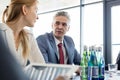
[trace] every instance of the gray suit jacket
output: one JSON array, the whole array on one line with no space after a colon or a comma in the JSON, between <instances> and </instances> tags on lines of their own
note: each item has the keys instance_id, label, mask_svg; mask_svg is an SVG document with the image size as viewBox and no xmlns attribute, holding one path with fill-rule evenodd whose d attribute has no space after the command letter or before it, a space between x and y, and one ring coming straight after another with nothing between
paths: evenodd
<instances>
[{"instance_id":1,"label":"gray suit jacket","mask_svg":"<svg viewBox=\"0 0 120 80\"><path fill-rule=\"evenodd\" d=\"M37 40L38 45L43 55L46 62L49 63L55 63L59 64L58 55L58 54L55 42L52 31L51 33L47 33L43 35L38 36L36 40ZM63 41L66 51L68 58L67 64L78 64L79 65L80 64L81 56L80 55L75 48L74 42L73 41L71 37L65 36L64 35L64 40Z\"/></svg>"}]
</instances>

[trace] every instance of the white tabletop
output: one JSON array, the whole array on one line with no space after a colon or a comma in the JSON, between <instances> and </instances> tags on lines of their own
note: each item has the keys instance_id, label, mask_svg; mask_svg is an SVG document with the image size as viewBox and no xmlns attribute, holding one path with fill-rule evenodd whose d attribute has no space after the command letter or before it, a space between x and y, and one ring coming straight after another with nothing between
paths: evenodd
<instances>
[{"instance_id":1,"label":"white tabletop","mask_svg":"<svg viewBox=\"0 0 120 80\"><path fill-rule=\"evenodd\" d=\"M105 80L120 80L120 71L112 72L112 73L109 71L105 71ZM78 75L76 76L71 80L80 80L80 76Z\"/></svg>"},{"instance_id":2,"label":"white tabletop","mask_svg":"<svg viewBox=\"0 0 120 80\"><path fill-rule=\"evenodd\" d=\"M105 80L120 80L120 71L111 72L109 71L105 71Z\"/></svg>"}]
</instances>

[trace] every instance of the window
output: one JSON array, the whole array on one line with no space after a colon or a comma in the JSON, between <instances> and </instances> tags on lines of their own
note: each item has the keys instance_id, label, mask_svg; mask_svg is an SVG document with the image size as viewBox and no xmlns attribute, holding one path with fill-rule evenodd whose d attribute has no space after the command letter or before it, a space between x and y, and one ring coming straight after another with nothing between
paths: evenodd
<instances>
[{"instance_id":1,"label":"window","mask_svg":"<svg viewBox=\"0 0 120 80\"><path fill-rule=\"evenodd\" d=\"M112 24L111 22L112 30L111 28L112 32L112 63L115 63L116 61L117 56L120 51L120 22L119 21L120 17L120 13L119 8L120 10L120 5L116 6L115 6L111 8L111 20Z\"/></svg>"},{"instance_id":2,"label":"window","mask_svg":"<svg viewBox=\"0 0 120 80\"><path fill-rule=\"evenodd\" d=\"M104 0L83 0L84 2L84 4L96 2L102 1Z\"/></svg>"},{"instance_id":3,"label":"window","mask_svg":"<svg viewBox=\"0 0 120 80\"><path fill-rule=\"evenodd\" d=\"M96 3L98 4L86 5L84 8L84 15L83 19L84 17L83 21L84 19L83 23L84 21L83 26L83 43L88 46L94 45L97 46L102 46L103 44L103 4L101 3Z\"/></svg>"}]
</instances>

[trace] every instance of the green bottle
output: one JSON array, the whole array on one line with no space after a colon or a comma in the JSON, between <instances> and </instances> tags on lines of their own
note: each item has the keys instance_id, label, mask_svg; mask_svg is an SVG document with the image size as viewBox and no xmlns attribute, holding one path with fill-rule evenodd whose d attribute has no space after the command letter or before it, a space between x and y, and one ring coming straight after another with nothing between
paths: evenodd
<instances>
[{"instance_id":1,"label":"green bottle","mask_svg":"<svg viewBox=\"0 0 120 80\"><path fill-rule=\"evenodd\" d=\"M87 46L84 46L83 56L82 57L81 64L80 65L82 69L81 76L81 80L87 80L88 68L88 55Z\"/></svg>"}]
</instances>

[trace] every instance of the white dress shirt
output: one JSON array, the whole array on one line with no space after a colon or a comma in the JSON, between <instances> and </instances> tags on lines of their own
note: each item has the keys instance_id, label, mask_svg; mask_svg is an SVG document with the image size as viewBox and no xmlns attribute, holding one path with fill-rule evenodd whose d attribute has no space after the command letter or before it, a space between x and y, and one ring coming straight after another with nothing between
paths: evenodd
<instances>
[{"instance_id":1,"label":"white dress shirt","mask_svg":"<svg viewBox=\"0 0 120 80\"><path fill-rule=\"evenodd\" d=\"M62 39L62 42L60 42L57 38L56 39L54 35L54 38L56 45L58 54L58 58L59 58L59 54L58 45L59 43L62 43L63 44L62 47L64 55L64 61L65 59L64 63L65 62L64 64L67 64L68 57L66 53L66 52L63 41Z\"/></svg>"}]
</instances>

